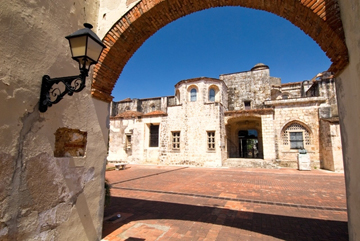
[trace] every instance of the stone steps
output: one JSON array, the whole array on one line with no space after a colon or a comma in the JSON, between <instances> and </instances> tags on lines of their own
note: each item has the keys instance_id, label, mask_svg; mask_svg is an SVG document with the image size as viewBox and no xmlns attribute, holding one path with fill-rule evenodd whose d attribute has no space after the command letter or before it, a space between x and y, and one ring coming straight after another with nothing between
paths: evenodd
<instances>
[{"instance_id":1,"label":"stone steps","mask_svg":"<svg viewBox=\"0 0 360 241\"><path fill-rule=\"evenodd\" d=\"M279 167L274 163L270 161L266 161L262 159L258 159L242 158L229 158L231 159L227 159L223 164L224 167L231 167L250 168L259 168L274 169L278 169Z\"/></svg>"}]
</instances>

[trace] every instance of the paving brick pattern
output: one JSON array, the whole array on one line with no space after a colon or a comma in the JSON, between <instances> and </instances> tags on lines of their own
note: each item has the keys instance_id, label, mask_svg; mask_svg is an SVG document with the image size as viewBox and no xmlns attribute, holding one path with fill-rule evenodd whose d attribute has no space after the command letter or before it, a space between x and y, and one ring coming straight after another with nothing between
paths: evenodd
<instances>
[{"instance_id":1,"label":"paving brick pattern","mask_svg":"<svg viewBox=\"0 0 360 241\"><path fill-rule=\"evenodd\" d=\"M345 187L343 174L315 170L302 172L290 169L271 170L257 169L238 169L234 168L222 169L129 165L124 171L106 171L106 177L112 185L112 202L105 210L105 216L103 230L104 240L112 241L119 240L348 240ZM122 216L118 219L114 216L118 214Z\"/></svg>"},{"instance_id":2,"label":"paving brick pattern","mask_svg":"<svg viewBox=\"0 0 360 241\"><path fill-rule=\"evenodd\" d=\"M139 47L151 36L157 31L164 26L179 18L195 12L210 8L225 6L238 6L257 9L267 11L275 14L288 20L301 29L319 44L322 49L331 60L332 64L329 71L338 72L342 70L348 63L348 55L340 13L340 9L336 0L235 0L204 0L200 1L188 0L143 0L137 4L116 22L103 39L103 43L108 47L103 52L94 70L92 86L92 93L93 97L109 102L112 100L111 93L118 78L122 70L127 62Z\"/></svg>"}]
</instances>

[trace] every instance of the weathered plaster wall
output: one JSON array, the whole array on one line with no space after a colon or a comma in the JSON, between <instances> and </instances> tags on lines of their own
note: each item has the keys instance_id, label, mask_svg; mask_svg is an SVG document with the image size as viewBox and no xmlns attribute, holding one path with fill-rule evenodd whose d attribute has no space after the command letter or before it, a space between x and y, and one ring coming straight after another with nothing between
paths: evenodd
<instances>
[{"instance_id":1,"label":"weathered plaster wall","mask_svg":"<svg viewBox=\"0 0 360 241\"><path fill-rule=\"evenodd\" d=\"M360 240L360 175L360 163L359 159L360 153L359 143L360 129L359 120L360 122L360 111L359 107L360 99L360 31L359 23L360 15L360 2L356 0L350 0L348 1L339 1L342 19L345 32L346 43L349 50L350 63L338 77L336 80L336 84L340 122L342 137L344 165L346 184L347 196L349 227L349 240Z\"/></svg>"},{"instance_id":2,"label":"weathered plaster wall","mask_svg":"<svg viewBox=\"0 0 360 241\"><path fill-rule=\"evenodd\" d=\"M87 87L80 93L76 93L71 97L67 96L59 103L49 108L46 113L40 113L38 109L41 81L44 74L56 77L79 74L78 66L72 59L65 36L81 28L84 22L89 22L96 26L98 9L98 1L67 0L61 1L2 1L0 15L0 36L2 59L0 67L0 110L1 114L0 125L0 200L0 240L97 240L101 238L104 176L104 160L106 156L107 136L108 103L93 99L90 94L90 79L87 80ZM87 145L85 157L54 158L55 138L54 133L61 127L76 129L87 132Z\"/></svg>"}]
</instances>

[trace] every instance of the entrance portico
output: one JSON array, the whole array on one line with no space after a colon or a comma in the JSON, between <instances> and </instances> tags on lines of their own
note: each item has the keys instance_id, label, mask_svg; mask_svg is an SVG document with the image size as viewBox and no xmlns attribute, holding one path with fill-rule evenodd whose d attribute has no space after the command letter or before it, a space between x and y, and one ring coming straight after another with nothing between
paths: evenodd
<instances>
[{"instance_id":1,"label":"entrance portico","mask_svg":"<svg viewBox=\"0 0 360 241\"><path fill-rule=\"evenodd\" d=\"M266 160L275 160L275 135L273 125L273 109L259 109L257 110L249 110L231 111L225 112L226 137L227 141L227 157L230 158L261 159Z\"/></svg>"}]
</instances>

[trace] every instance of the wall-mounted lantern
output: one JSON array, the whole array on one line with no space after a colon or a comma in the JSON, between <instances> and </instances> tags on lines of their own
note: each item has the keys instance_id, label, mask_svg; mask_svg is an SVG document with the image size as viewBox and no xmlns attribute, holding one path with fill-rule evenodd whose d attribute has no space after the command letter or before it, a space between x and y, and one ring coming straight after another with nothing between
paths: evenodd
<instances>
[{"instance_id":1,"label":"wall-mounted lantern","mask_svg":"<svg viewBox=\"0 0 360 241\"><path fill-rule=\"evenodd\" d=\"M83 28L70 35L65 37L69 42L73 59L79 63L80 75L56 78L51 78L47 75L43 75L40 98L39 108L40 112L46 112L47 108L57 103L67 94L71 96L75 92L80 92L85 86L85 81L91 65L96 64L102 51L106 46L102 43L98 36L91 30L92 26L91 24L85 23ZM59 86L60 81L65 86Z\"/></svg>"}]
</instances>

